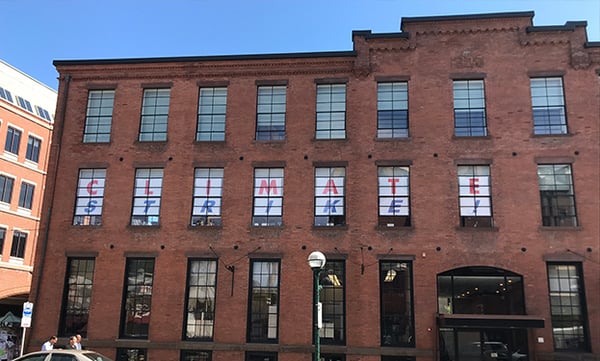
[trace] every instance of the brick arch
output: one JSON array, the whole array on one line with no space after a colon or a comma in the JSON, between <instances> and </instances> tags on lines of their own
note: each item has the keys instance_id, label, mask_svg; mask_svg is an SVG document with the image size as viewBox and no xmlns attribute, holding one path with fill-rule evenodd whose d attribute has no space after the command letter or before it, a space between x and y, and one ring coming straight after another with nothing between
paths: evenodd
<instances>
[{"instance_id":1,"label":"brick arch","mask_svg":"<svg viewBox=\"0 0 600 361\"><path fill-rule=\"evenodd\" d=\"M30 286L21 286L19 287L15 287L7 289L1 290L0 291L0 300L10 297L22 295L28 295L30 292Z\"/></svg>"}]
</instances>

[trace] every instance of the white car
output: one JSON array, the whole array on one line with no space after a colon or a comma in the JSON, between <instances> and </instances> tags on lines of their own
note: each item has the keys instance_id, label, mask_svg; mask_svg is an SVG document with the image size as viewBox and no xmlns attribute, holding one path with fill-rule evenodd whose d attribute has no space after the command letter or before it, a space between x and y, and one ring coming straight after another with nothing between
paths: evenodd
<instances>
[{"instance_id":1,"label":"white car","mask_svg":"<svg viewBox=\"0 0 600 361\"><path fill-rule=\"evenodd\" d=\"M14 361L113 361L111 358L90 350L76 350L56 349L54 350L33 352L22 356L13 360Z\"/></svg>"}]
</instances>

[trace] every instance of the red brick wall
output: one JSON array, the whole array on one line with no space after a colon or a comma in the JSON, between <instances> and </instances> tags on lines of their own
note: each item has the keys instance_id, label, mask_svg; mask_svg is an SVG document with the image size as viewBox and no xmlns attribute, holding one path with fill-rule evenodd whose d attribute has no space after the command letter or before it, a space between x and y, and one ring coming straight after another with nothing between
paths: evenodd
<instances>
[{"instance_id":1,"label":"red brick wall","mask_svg":"<svg viewBox=\"0 0 600 361\"><path fill-rule=\"evenodd\" d=\"M600 90L595 70L600 67L598 61L578 70L573 67L569 39L580 40L582 29L572 32L525 33L528 20L518 18L507 23L482 20L460 24L410 24L410 38L355 38L360 65L368 64L368 72L353 68L354 56L285 59L189 61L160 63L86 64L59 64L61 97L67 108L59 108L60 121L51 165L56 168L56 179L48 184L56 196L46 198L46 208L53 204L45 266L37 291L37 311L30 346L57 331L67 253L97 252L92 312L89 321L89 345L106 348L138 345L118 342L125 255L139 252L157 256L150 333L149 357L153 360L177 360L181 343L187 258L191 255L219 256L215 336L212 344L214 360L242 359L242 351L254 349L245 340L250 257L281 258L279 345L258 345L260 350L280 351L280 360L306 360L310 359L312 276L305 259L316 248L332 259L346 259L346 348L323 347L322 352L347 353L347 360L378 360L380 336L378 259L383 255L413 256L416 348L405 351L424 359L436 359L436 274L455 268L474 265L498 267L524 275L526 312L546 319L546 328L529 331L531 350L541 355L553 351L545 262L546 255L583 261L592 344L600 344L599 315L600 298L598 224ZM568 158L573 167L579 225L577 229L542 229L536 163L538 157ZM456 165L465 159L490 159L495 230L459 228ZM411 210L413 225L410 229L377 229L377 171L376 160L411 160ZM541 71L563 72L569 136L533 137L529 74ZM313 228L314 163L321 161L346 161L347 228L319 230ZM284 228L259 229L251 228L253 162L285 160ZM409 76L410 139L386 141L376 140L376 78L383 76ZM452 78L475 74L484 76L489 137L474 139L453 138ZM194 163L224 161L223 229L189 228ZM314 141L316 78L347 78L347 140ZM225 144L194 143L199 80L228 80L227 130ZM165 166L160 228L129 227L135 167L156 162ZM256 110L256 80L287 80L286 142L254 142ZM97 164L108 168L102 227L71 227L78 169ZM143 84L172 82L168 142L159 144L136 143ZM117 86L110 144L81 144L88 88L101 85ZM587 50L593 60L600 58L598 48ZM234 275L225 269L226 264L236 265ZM539 336L546 342L533 344Z\"/></svg>"}]
</instances>

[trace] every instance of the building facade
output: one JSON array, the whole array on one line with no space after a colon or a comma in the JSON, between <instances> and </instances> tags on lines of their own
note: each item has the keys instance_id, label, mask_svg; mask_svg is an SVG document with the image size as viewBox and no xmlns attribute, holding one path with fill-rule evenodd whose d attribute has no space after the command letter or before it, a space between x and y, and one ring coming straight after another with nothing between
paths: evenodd
<instances>
[{"instance_id":1,"label":"building facade","mask_svg":"<svg viewBox=\"0 0 600 361\"><path fill-rule=\"evenodd\" d=\"M559 26L533 26L533 12L403 18L400 33L354 32L352 51L228 56L54 61L61 78L43 219L48 231L38 248L33 286L34 316L28 347L35 350L49 335L83 334L85 345L121 360L265 360L310 361L313 350L313 289L318 289L321 305L320 347L322 359L330 361L487 360L600 360L600 313L599 194L600 44L587 41L586 22L569 22ZM316 286L306 258L317 249L328 258Z\"/></svg>"},{"instance_id":2,"label":"building facade","mask_svg":"<svg viewBox=\"0 0 600 361\"><path fill-rule=\"evenodd\" d=\"M40 232L40 220L42 199L46 174L57 92L20 71L0 59L0 139L3 147L0 153L0 345L0 360L3 352L11 352L20 337L20 319L24 302L28 300L31 285L36 243Z\"/></svg>"}]
</instances>

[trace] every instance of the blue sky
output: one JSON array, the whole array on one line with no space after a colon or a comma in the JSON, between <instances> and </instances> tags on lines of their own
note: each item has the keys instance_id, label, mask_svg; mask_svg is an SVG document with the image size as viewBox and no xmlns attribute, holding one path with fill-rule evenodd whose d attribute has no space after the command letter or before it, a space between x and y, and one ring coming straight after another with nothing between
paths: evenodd
<instances>
[{"instance_id":1,"label":"blue sky","mask_svg":"<svg viewBox=\"0 0 600 361\"><path fill-rule=\"evenodd\" d=\"M600 41L600 0L302 0L36 0L0 0L0 25L2 29L0 44L0 58L52 88L57 89L57 72L51 63L55 60L188 56L224 55L352 50L351 34L353 30L370 30L376 33L398 32L402 17L452 15L520 11L535 11L534 26L563 25L568 21L587 21L588 41Z\"/></svg>"}]
</instances>

